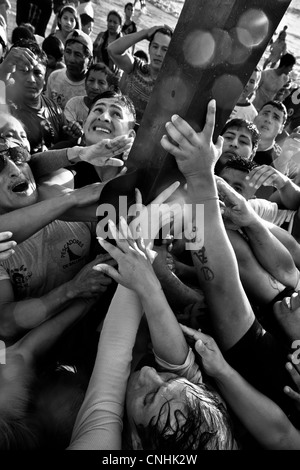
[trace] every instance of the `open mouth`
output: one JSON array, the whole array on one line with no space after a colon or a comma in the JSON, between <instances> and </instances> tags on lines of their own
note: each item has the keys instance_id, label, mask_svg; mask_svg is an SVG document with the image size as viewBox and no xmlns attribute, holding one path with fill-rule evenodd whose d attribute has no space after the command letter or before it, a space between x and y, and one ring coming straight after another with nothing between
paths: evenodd
<instances>
[{"instance_id":1,"label":"open mouth","mask_svg":"<svg viewBox=\"0 0 300 470\"><path fill-rule=\"evenodd\" d=\"M111 131L105 128L98 126L94 126L93 125L92 130L98 132L103 132L107 134L110 134L111 132Z\"/></svg>"},{"instance_id":2,"label":"open mouth","mask_svg":"<svg viewBox=\"0 0 300 470\"><path fill-rule=\"evenodd\" d=\"M17 183L12 186L12 191L15 193L20 193L25 192L27 191L29 187L28 182L24 181L26 182Z\"/></svg>"}]
</instances>

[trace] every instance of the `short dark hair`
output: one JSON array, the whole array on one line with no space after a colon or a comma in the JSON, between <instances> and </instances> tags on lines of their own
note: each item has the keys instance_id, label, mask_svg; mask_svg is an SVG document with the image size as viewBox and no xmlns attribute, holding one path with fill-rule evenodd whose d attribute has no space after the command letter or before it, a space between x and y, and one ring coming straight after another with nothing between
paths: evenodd
<instances>
[{"instance_id":1,"label":"short dark hair","mask_svg":"<svg viewBox=\"0 0 300 470\"><path fill-rule=\"evenodd\" d=\"M147 450L154 449L161 452L212 450L234 449L234 440L232 429L231 420L225 407L207 387L205 384L197 384L187 383L187 389L190 393L186 395L185 400L186 406L185 411L178 410L174 413L176 422L171 424L170 407L169 402L164 403L161 408L157 419L152 418L148 426L136 425L141 441L143 450ZM167 418L163 428L159 425L160 419L167 409ZM182 417L184 420L184 425L182 422Z\"/></svg>"},{"instance_id":2,"label":"short dark hair","mask_svg":"<svg viewBox=\"0 0 300 470\"><path fill-rule=\"evenodd\" d=\"M17 42L22 39L28 39L36 42L36 39L34 34L30 28L27 25L23 24L19 26L18 26L13 29L11 39L11 43L13 44Z\"/></svg>"},{"instance_id":3,"label":"short dark hair","mask_svg":"<svg viewBox=\"0 0 300 470\"><path fill-rule=\"evenodd\" d=\"M117 16L120 22L120 25L122 25L123 21L122 15L117 11L116 10L112 10L108 12L107 17L107 21L111 15L113 15Z\"/></svg>"},{"instance_id":4,"label":"short dark hair","mask_svg":"<svg viewBox=\"0 0 300 470\"><path fill-rule=\"evenodd\" d=\"M268 105L270 105L276 108L280 111L283 112L284 116L283 123L285 123L287 118L287 111L286 107L281 101L275 100L270 100L263 104L260 109L259 112L260 113L263 108Z\"/></svg>"},{"instance_id":5,"label":"short dark hair","mask_svg":"<svg viewBox=\"0 0 300 470\"><path fill-rule=\"evenodd\" d=\"M13 44L10 49L11 50L16 47L20 47L29 49L39 60L42 65L47 66L48 59L46 54L37 43L37 42L32 40L26 39L20 39L20 40Z\"/></svg>"},{"instance_id":6,"label":"short dark hair","mask_svg":"<svg viewBox=\"0 0 300 470\"><path fill-rule=\"evenodd\" d=\"M285 53L287 54L282 55L281 60L280 58L279 68L282 67L286 67L297 64L296 63L296 59L295 56L289 53Z\"/></svg>"},{"instance_id":7,"label":"short dark hair","mask_svg":"<svg viewBox=\"0 0 300 470\"><path fill-rule=\"evenodd\" d=\"M42 48L47 55L51 55L58 61L62 60L63 59L64 51L64 44L54 33L49 35L49 36L45 38L42 44Z\"/></svg>"},{"instance_id":8,"label":"short dark hair","mask_svg":"<svg viewBox=\"0 0 300 470\"><path fill-rule=\"evenodd\" d=\"M134 128L136 120L136 113L134 105L132 101L128 96L121 93L122 92L114 91L105 91L94 98L91 105L90 109L91 111L97 101L103 98L117 98L120 104L128 110L131 115L132 113L133 119L130 123L130 127Z\"/></svg>"},{"instance_id":9,"label":"short dark hair","mask_svg":"<svg viewBox=\"0 0 300 470\"><path fill-rule=\"evenodd\" d=\"M244 128L248 130L251 135L251 137L253 152L256 152L256 148L257 149L260 136L257 127L253 122L240 118L235 118L228 120L224 126L220 134L222 136L229 128L233 128L234 127L240 129L240 128Z\"/></svg>"},{"instance_id":10,"label":"short dark hair","mask_svg":"<svg viewBox=\"0 0 300 470\"><path fill-rule=\"evenodd\" d=\"M94 22L94 18L93 18L87 14L85 13L81 14L80 17L82 26L84 26L91 22Z\"/></svg>"},{"instance_id":11,"label":"short dark hair","mask_svg":"<svg viewBox=\"0 0 300 470\"><path fill-rule=\"evenodd\" d=\"M149 58L146 52L145 51L138 49L140 50L138 50L134 52L134 56L139 58L143 60L147 63L149 62Z\"/></svg>"},{"instance_id":12,"label":"short dark hair","mask_svg":"<svg viewBox=\"0 0 300 470\"><path fill-rule=\"evenodd\" d=\"M248 173L250 173L254 168L258 166L256 163L244 157L238 156L232 156L231 158L227 160L224 164L220 164L217 168L217 164L215 170L216 175L220 175L221 172L227 168L232 169L234 169Z\"/></svg>"},{"instance_id":13,"label":"short dark hair","mask_svg":"<svg viewBox=\"0 0 300 470\"><path fill-rule=\"evenodd\" d=\"M116 74L111 71L107 65L101 62L97 62L99 63L95 63L91 64L87 72L85 79L87 81L91 72L94 71L98 71L102 72L106 75L106 79L109 86L113 88L112 92L113 91L119 92L119 79Z\"/></svg>"},{"instance_id":14,"label":"short dark hair","mask_svg":"<svg viewBox=\"0 0 300 470\"><path fill-rule=\"evenodd\" d=\"M164 27L158 28L151 36L149 39L149 47L153 41L154 38L157 33L160 33L169 36L171 39L173 35L173 29L170 27L166 26Z\"/></svg>"},{"instance_id":15,"label":"short dark hair","mask_svg":"<svg viewBox=\"0 0 300 470\"><path fill-rule=\"evenodd\" d=\"M129 6L133 7L133 3L129 2L125 4L124 10Z\"/></svg>"}]
</instances>

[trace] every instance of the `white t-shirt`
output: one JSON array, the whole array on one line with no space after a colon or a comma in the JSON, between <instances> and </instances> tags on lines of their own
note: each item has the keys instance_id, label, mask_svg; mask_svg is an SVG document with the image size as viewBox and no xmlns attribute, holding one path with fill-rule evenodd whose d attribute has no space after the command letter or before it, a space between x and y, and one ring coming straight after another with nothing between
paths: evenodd
<instances>
[{"instance_id":1,"label":"white t-shirt","mask_svg":"<svg viewBox=\"0 0 300 470\"><path fill-rule=\"evenodd\" d=\"M64 111L65 116L68 122L72 122L75 121L80 122L84 122L86 119L88 115L89 111L89 109L84 102L84 96L78 96L71 98L66 104Z\"/></svg>"},{"instance_id":2,"label":"white t-shirt","mask_svg":"<svg viewBox=\"0 0 300 470\"><path fill-rule=\"evenodd\" d=\"M291 233L294 218L296 211L287 209L279 209L277 203L264 199L256 198L258 199L249 199L248 202L255 211L262 219L272 223L280 227L283 223L288 222L289 224L288 228L288 232Z\"/></svg>"},{"instance_id":3,"label":"white t-shirt","mask_svg":"<svg viewBox=\"0 0 300 470\"><path fill-rule=\"evenodd\" d=\"M236 104L236 105L233 109L231 114L229 118L230 119L236 118L248 120L248 121L253 122L258 113L256 109L253 105L252 103L246 103L244 104Z\"/></svg>"},{"instance_id":4,"label":"white t-shirt","mask_svg":"<svg viewBox=\"0 0 300 470\"><path fill-rule=\"evenodd\" d=\"M65 108L67 102L73 97L82 96L86 94L85 85L85 79L78 82L71 81L66 74L66 69L61 69L53 71L50 75L48 79L46 91L46 95L51 98L63 109Z\"/></svg>"}]
</instances>

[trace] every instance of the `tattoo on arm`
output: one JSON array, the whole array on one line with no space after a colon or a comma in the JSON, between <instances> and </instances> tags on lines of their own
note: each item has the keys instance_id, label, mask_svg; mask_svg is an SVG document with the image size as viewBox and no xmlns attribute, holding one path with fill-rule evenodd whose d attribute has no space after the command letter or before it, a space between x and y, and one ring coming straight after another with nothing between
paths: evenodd
<instances>
[{"instance_id":1,"label":"tattoo on arm","mask_svg":"<svg viewBox=\"0 0 300 470\"><path fill-rule=\"evenodd\" d=\"M199 260L202 265L207 263L208 261L208 259L205 253L206 251L205 247L202 247L201 249L196 252L193 253L194 256ZM203 276L205 281L210 281L214 279L214 274L212 270L208 267L207 266L203 266L200 270Z\"/></svg>"}]
</instances>

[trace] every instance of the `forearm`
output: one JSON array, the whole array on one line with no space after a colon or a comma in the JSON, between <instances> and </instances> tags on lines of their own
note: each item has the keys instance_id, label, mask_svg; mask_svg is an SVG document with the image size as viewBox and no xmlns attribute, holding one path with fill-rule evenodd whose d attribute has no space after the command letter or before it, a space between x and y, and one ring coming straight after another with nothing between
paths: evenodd
<instances>
[{"instance_id":1,"label":"forearm","mask_svg":"<svg viewBox=\"0 0 300 470\"><path fill-rule=\"evenodd\" d=\"M284 185L279 189L272 194L270 198L270 201L278 202L278 198L282 204L286 209L297 210L300 204L300 188L292 180L288 179Z\"/></svg>"},{"instance_id":2,"label":"forearm","mask_svg":"<svg viewBox=\"0 0 300 470\"><path fill-rule=\"evenodd\" d=\"M119 285L113 298L106 316L104 322L99 342L98 350L94 367L84 401L79 411L73 431L69 449L74 450L86 449L91 450L121 450L122 421L127 383L130 372L132 356L132 351L135 341L142 314L141 305L135 293Z\"/></svg>"},{"instance_id":3,"label":"forearm","mask_svg":"<svg viewBox=\"0 0 300 470\"><path fill-rule=\"evenodd\" d=\"M58 340L64 332L76 322L82 318L87 314L94 302L93 300L77 299L69 304L63 311L33 329L29 332L14 345L14 348L25 358L26 362L30 361L34 361L50 350L50 349Z\"/></svg>"},{"instance_id":4,"label":"forearm","mask_svg":"<svg viewBox=\"0 0 300 470\"><path fill-rule=\"evenodd\" d=\"M143 29L135 33L129 34L117 39L110 44L109 44L108 48L108 52L112 57L114 59L118 56L119 56L125 53L127 49L139 42L147 38L148 36L148 29Z\"/></svg>"},{"instance_id":5,"label":"forearm","mask_svg":"<svg viewBox=\"0 0 300 470\"><path fill-rule=\"evenodd\" d=\"M51 150L34 154L31 158L30 162L30 166L34 175L36 179L48 174L61 168L64 168L69 166L80 161L79 153L83 148L79 146L75 146L75 147L63 149Z\"/></svg>"},{"instance_id":6,"label":"forearm","mask_svg":"<svg viewBox=\"0 0 300 470\"><path fill-rule=\"evenodd\" d=\"M204 175L193 181L188 181L188 190L194 207L204 205L204 220L194 220L193 225L196 231L195 235L203 233L203 246L192 250L192 259L197 272L198 278L206 299L214 328L215 334L221 348L226 350L235 344L247 331L254 319L253 313L240 281L236 257L225 230L219 207L217 191L213 174ZM242 322L240 318L240 312L244 312Z\"/></svg>"},{"instance_id":7,"label":"forearm","mask_svg":"<svg viewBox=\"0 0 300 470\"><path fill-rule=\"evenodd\" d=\"M22 242L56 219L62 214L72 207L74 204L71 197L64 195L47 200L0 215L0 232L5 231L12 231L14 240L18 243Z\"/></svg>"},{"instance_id":8,"label":"forearm","mask_svg":"<svg viewBox=\"0 0 300 470\"><path fill-rule=\"evenodd\" d=\"M247 382L234 370L230 366L215 380L223 397L227 403L232 409L246 428L261 445L268 449L281 450L300 449L300 437L299 433L294 427L282 410L271 400L267 397L259 392Z\"/></svg>"},{"instance_id":9,"label":"forearm","mask_svg":"<svg viewBox=\"0 0 300 470\"><path fill-rule=\"evenodd\" d=\"M1 307L0 328L2 337L6 339L13 339L40 325L54 316L63 310L77 297L77 293L72 289L70 281L54 289L47 294L39 298L26 299L26 300L2 303Z\"/></svg>"},{"instance_id":10,"label":"forearm","mask_svg":"<svg viewBox=\"0 0 300 470\"><path fill-rule=\"evenodd\" d=\"M186 359L188 352L188 346L184 336L176 318L168 303L164 294L161 288L150 289L146 292L144 291L140 296L141 300L146 316L150 332L153 348L157 356L166 362L179 365L183 364Z\"/></svg>"},{"instance_id":11,"label":"forearm","mask_svg":"<svg viewBox=\"0 0 300 470\"><path fill-rule=\"evenodd\" d=\"M288 286L296 286L298 279L298 271L291 255L287 249L271 232L257 216L249 226L245 227L245 231L249 239L249 243L256 258L266 271L270 273L277 280Z\"/></svg>"}]
</instances>

